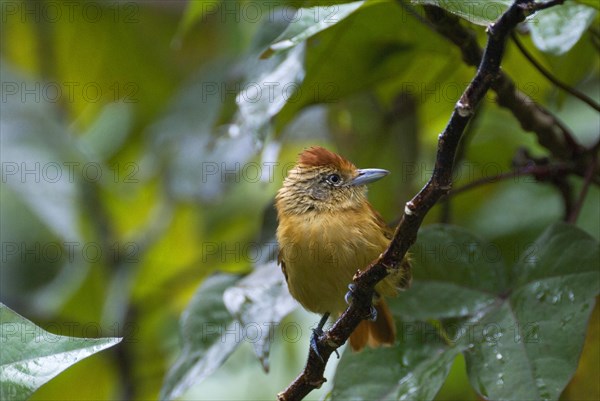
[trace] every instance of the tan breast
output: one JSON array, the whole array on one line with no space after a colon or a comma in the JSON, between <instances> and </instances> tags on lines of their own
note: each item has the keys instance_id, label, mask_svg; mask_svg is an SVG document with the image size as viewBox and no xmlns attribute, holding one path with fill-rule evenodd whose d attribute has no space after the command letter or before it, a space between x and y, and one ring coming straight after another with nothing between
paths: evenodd
<instances>
[{"instance_id":1,"label":"tan breast","mask_svg":"<svg viewBox=\"0 0 600 401\"><path fill-rule=\"evenodd\" d=\"M308 213L280 216L277 238L280 245L280 259L285 268L290 293L308 310L321 314L329 312L335 315L341 313L346 307L344 296L355 272L359 269L363 269L385 249L389 241L385 236L378 219L370 210L346 210L341 213Z\"/></svg>"}]
</instances>

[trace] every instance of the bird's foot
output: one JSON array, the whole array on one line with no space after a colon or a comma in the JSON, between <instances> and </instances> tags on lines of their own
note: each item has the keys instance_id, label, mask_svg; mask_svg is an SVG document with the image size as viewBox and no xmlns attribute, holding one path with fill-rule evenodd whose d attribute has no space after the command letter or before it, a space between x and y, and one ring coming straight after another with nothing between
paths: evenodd
<instances>
[{"instance_id":1,"label":"bird's foot","mask_svg":"<svg viewBox=\"0 0 600 401\"><path fill-rule=\"evenodd\" d=\"M323 315L316 328L312 330L312 334L310 340L310 346L317 356L324 362L324 361L319 351L318 346L317 340L323 333L323 328L330 314L328 312Z\"/></svg>"},{"instance_id":2,"label":"bird's foot","mask_svg":"<svg viewBox=\"0 0 600 401\"><path fill-rule=\"evenodd\" d=\"M345 300L348 305L350 305L352 302L354 297L354 293L356 290L356 286L354 283L350 283L348 286L349 291L345 294Z\"/></svg>"},{"instance_id":3,"label":"bird's foot","mask_svg":"<svg viewBox=\"0 0 600 401\"><path fill-rule=\"evenodd\" d=\"M323 362L325 362L319 351L318 346L318 338L324 333L323 328L329 318L330 314L328 312L323 315L316 328L312 330L312 334L310 340L310 346L311 348L319 358ZM338 359L340 358L338 351L334 349L334 351Z\"/></svg>"},{"instance_id":4,"label":"bird's foot","mask_svg":"<svg viewBox=\"0 0 600 401\"><path fill-rule=\"evenodd\" d=\"M322 334L322 330L320 333L315 329L313 329L312 334L310 340L310 346L311 348L319 358L320 360L324 362L324 361L318 349L317 338Z\"/></svg>"},{"instance_id":5,"label":"bird's foot","mask_svg":"<svg viewBox=\"0 0 600 401\"><path fill-rule=\"evenodd\" d=\"M349 306L352 302L354 298L354 294L356 291L356 286L354 283L350 283L348 286L349 291L345 294L345 301ZM372 321L376 321L378 316L376 308L373 306L371 306L370 312L368 316L366 318Z\"/></svg>"},{"instance_id":6,"label":"bird's foot","mask_svg":"<svg viewBox=\"0 0 600 401\"><path fill-rule=\"evenodd\" d=\"M371 306L370 313L369 317L367 318L371 321L373 321L373 322L377 320L377 315L378 317L377 309L374 307L376 306Z\"/></svg>"}]
</instances>

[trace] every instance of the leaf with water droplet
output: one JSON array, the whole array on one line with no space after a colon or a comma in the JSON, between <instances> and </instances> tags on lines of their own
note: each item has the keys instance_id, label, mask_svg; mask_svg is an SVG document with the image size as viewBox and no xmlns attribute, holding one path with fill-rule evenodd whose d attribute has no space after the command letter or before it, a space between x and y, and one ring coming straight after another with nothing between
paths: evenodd
<instances>
[{"instance_id":1,"label":"leaf with water droplet","mask_svg":"<svg viewBox=\"0 0 600 401\"><path fill-rule=\"evenodd\" d=\"M546 230L523 254L515 266L507 270L500 261L490 261L468 244L478 244L478 248L485 249L491 245L462 229L448 226L430 226L422 230L413 251L414 269L414 285L390 303L396 316L410 316L416 319L434 319L441 320L447 344L463 348L470 381L474 389L487 398L501 400L524 399L557 399L575 370L595 297L600 290L600 253L597 241L576 227L558 223Z\"/></svg>"},{"instance_id":2,"label":"leaf with water droplet","mask_svg":"<svg viewBox=\"0 0 600 401\"><path fill-rule=\"evenodd\" d=\"M322 7L300 8L292 18L289 24L279 37L261 54L261 58L267 58L291 48L305 41L309 38L326 29L336 24L354 12L363 5L364 1L357 1L345 4L340 4L335 7L327 6Z\"/></svg>"},{"instance_id":3,"label":"leaf with water droplet","mask_svg":"<svg viewBox=\"0 0 600 401\"><path fill-rule=\"evenodd\" d=\"M188 200L197 199L207 202L215 202L222 198L226 191L244 180L244 166L257 152L255 139L248 131L238 132L235 126L217 126L220 114L227 101L234 102L225 95L234 95L229 92L223 94L222 89L231 84L230 63L218 62L207 66L187 83L174 98L166 113L147 130L157 167L163 169L166 177L170 177L166 182L169 193L177 198Z\"/></svg>"},{"instance_id":4,"label":"leaf with water droplet","mask_svg":"<svg viewBox=\"0 0 600 401\"><path fill-rule=\"evenodd\" d=\"M255 352L265 372L269 372L269 356L270 346L274 338L274 330L284 317L294 310L298 305L289 293L284 277L274 260L256 267L253 272L225 291L223 297L225 305L229 311L240 323L242 327L257 327L258 334L252 337L252 344Z\"/></svg>"},{"instance_id":5,"label":"leaf with water droplet","mask_svg":"<svg viewBox=\"0 0 600 401\"><path fill-rule=\"evenodd\" d=\"M331 398L333 400L363 399L373 400L377 399L418 400L433 399L446 379L454 359L461 351L463 347L451 347L438 335L439 329L427 323L415 321L402 321L397 318L398 339L392 347L368 348L358 353L346 349L336 370Z\"/></svg>"},{"instance_id":6,"label":"leaf with water droplet","mask_svg":"<svg viewBox=\"0 0 600 401\"><path fill-rule=\"evenodd\" d=\"M241 338L239 325L235 326L233 317L228 312L223 302L223 294L225 290L236 283L240 278L239 276L222 274L216 274L204 280L181 317L180 324L180 329L183 345L181 354L172 366L165 378L159 398L162 400L180 397L190 386L201 381L216 370L240 344Z\"/></svg>"},{"instance_id":7,"label":"leaf with water droplet","mask_svg":"<svg viewBox=\"0 0 600 401\"><path fill-rule=\"evenodd\" d=\"M543 51L556 55L560 55L568 51L578 42L592 22L597 14L596 10L585 5L574 2L566 2L560 7L555 7L536 13L534 18L528 25L531 31L531 37L536 47Z\"/></svg>"},{"instance_id":8,"label":"leaf with water droplet","mask_svg":"<svg viewBox=\"0 0 600 401\"><path fill-rule=\"evenodd\" d=\"M547 229L512 269L512 288L508 299L500 298L497 307L489 309L482 319L475 323L482 327L512 328L512 335L486 337L486 341L476 343L475 349L465 355L470 379L476 390L483 384L486 394L480 393L491 399L542 399L557 400L576 368L590 314L593 308L595 296L599 293L600 274L599 269L600 252L598 242L576 227L558 223ZM498 371L504 371L502 386L498 385ZM532 257L538 260L534 267L529 263ZM504 363L510 364L511 369L505 370Z\"/></svg>"},{"instance_id":9,"label":"leaf with water droplet","mask_svg":"<svg viewBox=\"0 0 600 401\"><path fill-rule=\"evenodd\" d=\"M70 337L49 333L18 314L0 302L0 330L2 341L2 352L0 352L0 392L3 400L9 401L26 399L41 386L72 365L89 356L120 342L122 338L82 338Z\"/></svg>"},{"instance_id":10,"label":"leaf with water droplet","mask_svg":"<svg viewBox=\"0 0 600 401\"><path fill-rule=\"evenodd\" d=\"M508 281L507 272L501 259L488 257L486 249L490 249L486 240L477 237L465 229L447 225L430 225L421 231L417 242L410 252L414 261L412 285L410 291L400 293L398 297L390 301L394 308L404 314L421 320L470 316L496 302L498 294L504 292Z\"/></svg>"}]
</instances>

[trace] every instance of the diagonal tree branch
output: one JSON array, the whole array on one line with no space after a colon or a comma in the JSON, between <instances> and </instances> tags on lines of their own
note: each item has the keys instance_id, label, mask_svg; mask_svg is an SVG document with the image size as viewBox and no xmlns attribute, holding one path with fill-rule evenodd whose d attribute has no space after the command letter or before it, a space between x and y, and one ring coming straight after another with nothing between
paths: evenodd
<instances>
[{"instance_id":1,"label":"diagonal tree branch","mask_svg":"<svg viewBox=\"0 0 600 401\"><path fill-rule=\"evenodd\" d=\"M487 91L501 79L500 65L507 40L514 27L540 6L547 7L548 3L536 3L531 0L516 0L497 22L488 27L488 41L476 74L457 103L446 128L439 136L435 168L429 181L417 195L406 204L404 213L396 229L393 239L384 253L363 271L358 271L354 278L353 302L332 327L317 339L317 344L321 357L319 357L311 347L305 368L289 387L277 395L279 401L301 400L314 389L319 388L326 380L323 375L327 361L333 352L340 346L345 343L353 331L363 319L369 316L375 285L389 274L391 270L401 268L401 262L410 247L415 243L418 230L425 216L441 197L451 190L453 165L459 143L467 125ZM554 147L561 136L552 136L551 142Z\"/></svg>"},{"instance_id":2,"label":"diagonal tree branch","mask_svg":"<svg viewBox=\"0 0 600 401\"><path fill-rule=\"evenodd\" d=\"M502 107L509 109L518 121L524 130L534 132L540 144L546 148L557 158L567 160L573 156L582 153L583 149L578 145L569 129L555 116L549 111L537 103L527 95L516 88L514 81L504 72L500 71L497 78L493 83L491 88L496 92L498 104ZM483 52L478 43L475 33L471 30L461 25L459 17L453 15L438 7L432 6L424 6L425 15L436 31L453 43L461 49L462 57L466 64L476 66L480 64ZM554 2L538 3L539 8L545 8L563 2Z\"/></svg>"}]
</instances>

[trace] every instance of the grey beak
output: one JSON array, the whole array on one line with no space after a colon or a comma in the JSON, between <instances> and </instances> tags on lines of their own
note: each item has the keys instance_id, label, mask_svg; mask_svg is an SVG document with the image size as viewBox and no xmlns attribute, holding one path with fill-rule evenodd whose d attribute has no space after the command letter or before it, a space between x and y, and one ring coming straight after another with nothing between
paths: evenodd
<instances>
[{"instance_id":1,"label":"grey beak","mask_svg":"<svg viewBox=\"0 0 600 401\"><path fill-rule=\"evenodd\" d=\"M389 171L382 169L358 169L358 175L350 181L349 181L348 185L353 186L357 186L369 184L382 178L389 174Z\"/></svg>"}]
</instances>

